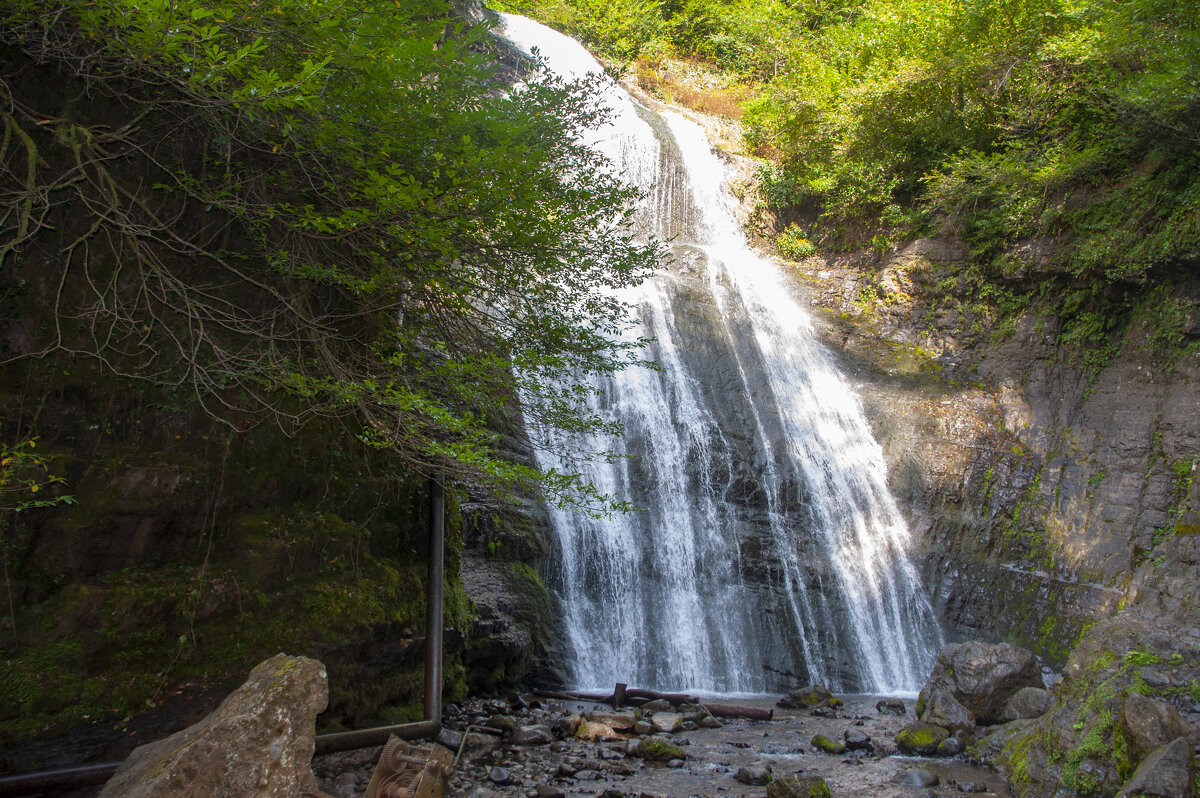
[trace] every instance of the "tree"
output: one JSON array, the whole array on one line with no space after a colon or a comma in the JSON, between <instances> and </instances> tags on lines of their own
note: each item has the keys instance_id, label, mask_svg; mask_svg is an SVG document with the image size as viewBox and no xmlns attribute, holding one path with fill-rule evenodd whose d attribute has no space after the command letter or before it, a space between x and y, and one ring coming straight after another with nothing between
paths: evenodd
<instances>
[{"instance_id":1,"label":"tree","mask_svg":"<svg viewBox=\"0 0 1200 798\"><path fill-rule=\"evenodd\" d=\"M566 84L538 64L525 65L524 83L512 90L502 78L486 24L469 25L451 16L447 3L313 0L257 4L195 0L11 0L3 4L4 40L11 53L0 74L5 134L0 159L4 214L0 221L0 279L12 281L49 273L59 285L47 335L16 358L62 352L98 359L115 373L188 393L205 411L240 431L268 421L291 431L316 416L351 418L364 442L391 450L420 471L442 470L498 488L540 479L559 495L580 487L569 474L544 474L497 457L494 443L519 391L525 413L541 422L582 429L601 423L586 412L578 376L620 369L638 360L638 345L616 342L627 312L608 289L639 281L658 260L658 245L633 240L627 209L634 195L580 136L605 115L599 78ZM30 76L51 70L61 76L61 90L31 89Z\"/></svg>"}]
</instances>

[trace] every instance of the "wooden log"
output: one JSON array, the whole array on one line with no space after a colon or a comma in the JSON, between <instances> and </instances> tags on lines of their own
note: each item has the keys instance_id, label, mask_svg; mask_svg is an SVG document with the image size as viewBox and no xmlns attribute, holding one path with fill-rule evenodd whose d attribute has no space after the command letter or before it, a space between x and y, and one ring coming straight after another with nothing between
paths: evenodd
<instances>
[{"instance_id":1,"label":"wooden log","mask_svg":"<svg viewBox=\"0 0 1200 798\"><path fill-rule=\"evenodd\" d=\"M702 703L703 707L713 716L718 717L766 721L773 720L773 709L769 708L709 703Z\"/></svg>"},{"instance_id":2,"label":"wooden log","mask_svg":"<svg viewBox=\"0 0 1200 798\"><path fill-rule=\"evenodd\" d=\"M625 704L626 692L627 685L624 683L616 683L613 696L613 704L614 708L618 708Z\"/></svg>"}]
</instances>

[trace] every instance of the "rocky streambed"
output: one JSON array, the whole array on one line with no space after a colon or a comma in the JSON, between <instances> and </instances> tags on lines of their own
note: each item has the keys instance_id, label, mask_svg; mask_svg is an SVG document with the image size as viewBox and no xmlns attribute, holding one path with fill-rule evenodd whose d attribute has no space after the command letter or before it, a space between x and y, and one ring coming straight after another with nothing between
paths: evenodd
<instances>
[{"instance_id":1,"label":"rocky streambed","mask_svg":"<svg viewBox=\"0 0 1200 798\"><path fill-rule=\"evenodd\" d=\"M503 701L475 701L448 708L440 743L456 751L468 727L484 725L505 730L504 736L469 731L462 758L449 784L453 795L473 798L581 796L764 796L769 778L783 783L791 775L822 778L833 796L869 796L883 798L964 794L1011 795L1001 773L965 759L930 759L898 755L895 735L913 720L914 700L893 701L879 709L880 696L847 696L840 708L776 709L772 721L705 718L702 711L688 707L615 711L608 705L514 695ZM338 798L363 795L380 752L378 748L317 757L312 764L323 791ZM740 699L746 705L772 707L776 698ZM813 739L823 736L839 753L824 753Z\"/></svg>"}]
</instances>

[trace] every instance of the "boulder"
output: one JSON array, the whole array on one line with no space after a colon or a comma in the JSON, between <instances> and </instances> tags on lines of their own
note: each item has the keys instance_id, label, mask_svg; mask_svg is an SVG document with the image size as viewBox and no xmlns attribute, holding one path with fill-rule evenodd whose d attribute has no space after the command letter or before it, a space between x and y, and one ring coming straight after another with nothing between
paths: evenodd
<instances>
[{"instance_id":1,"label":"boulder","mask_svg":"<svg viewBox=\"0 0 1200 798\"><path fill-rule=\"evenodd\" d=\"M816 749L831 754L840 755L846 753L848 749L845 745L836 742L823 735L817 735L811 737L811 745Z\"/></svg>"},{"instance_id":2,"label":"boulder","mask_svg":"<svg viewBox=\"0 0 1200 798\"><path fill-rule=\"evenodd\" d=\"M646 760L664 762L674 759L683 759L685 755L680 747L661 738L655 737L648 737L640 739L637 748L637 755Z\"/></svg>"},{"instance_id":3,"label":"boulder","mask_svg":"<svg viewBox=\"0 0 1200 798\"><path fill-rule=\"evenodd\" d=\"M643 704L640 708L643 712L673 711L674 707L670 702L665 699L655 699Z\"/></svg>"},{"instance_id":4,"label":"boulder","mask_svg":"<svg viewBox=\"0 0 1200 798\"><path fill-rule=\"evenodd\" d=\"M209 717L165 739L135 748L100 794L106 798L146 798L169 795L179 798L262 798L320 794L310 765L314 749L314 724L316 715L325 709L328 697L325 667L316 660L279 654L254 667L245 683L226 698Z\"/></svg>"},{"instance_id":5,"label":"boulder","mask_svg":"<svg viewBox=\"0 0 1200 798\"><path fill-rule=\"evenodd\" d=\"M853 751L860 750L873 750L871 737L861 730L855 729L848 729L843 733L845 744L848 749Z\"/></svg>"},{"instance_id":6,"label":"boulder","mask_svg":"<svg viewBox=\"0 0 1200 798\"><path fill-rule=\"evenodd\" d=\"M892 778L891 782L904 786L913 787L931 787L940 784L940 779L937 774L927 769L919 768L910 768L896 773Z\"/></svg>"},{"instance_id":7,"label":"boulder","mask_svg":"<svg viewBox=\"0 0 1200 798\"><path fill-rule=\"evenodd\" d=\"M679 713L663 712L657 712L648 720L655 732L670 733L678 730L683 722L683 718Z\"/></svg>"},{"instance_id":8,"label":"boulder","mask_svg":"<svg viewBox=\"0 0 1200 798\"><path fill-rule=\"evenodd\" d=\"M613 729L605 724L592 721L582 720L576 730L574 735L576 739L591 741L597 741L619 739Z\"/></svg>"},{"instance_id":9,"label":"boulder","mask_svg":"<svg viewBox=\"0 0 1200 798\"><path fill-rule=\"evenodd\" d=\"M760 766L746 766L738 769L734 775L734 779L740 783L752 786L760 786L767 785L770 780L771 774L767 768Z\"/></svg>"},{"instance_id":10,"label":"boulder","mask_svg":"<svg viewBox=\"0 0 1200 798\"><path fill-rule=\"evenodd\" d=\"M1054 703L1053 695L1047 690L1037 687L1024 687L1017 691L1006 703L1003 714L1004 719L1008 721L1041 717L1053 707Z\"/></svg>"},{"instance_id":11,"label":"boulder","mask_svg":"<svg viewBox=\"0 0 1200 798\"><path fill-rule=\"evenodd\" d=\"M949 731L943 727L921 722L917 722L909 725L899 731L896 736L896 743L901 752L912 755L932 755L936 754L939 744L950 736Z\"/></svg>"},{"instance_id":12,"label":"boulder","mask_svg":"<svg viewBox=\"0 0 1200 798\"><path fill-rule=\"evenodd\" d=\"M813 684L791 691L778 701L776 706L789 709L806 709L819 706L835 708L842 706L842 701L838 698L825 686Z\"/></svg>"},{"instance_id":13,"label":"boulder","mask_svg":"<svg viewBox=\"0 0 1200 798\"><path fill-rule=\"evenodd\" d=\"M1195 772L1191 746L1186 739L1181 737L1151 753L1141 764L1116 798L1132 798L1139 795L1148 798L1195 798L1194 776Z\"/></svg>"},{"instance_id":14,"label":"boulder","mask_svg":"<svg viewBox=\"0 0 1200 798\"><path fill-rule=\"evenodd\" d=\"M587 720L604 724L617 731L623 731L627 732L632 730L637 722L637 719L632 712L586 712L583 717Z\"/></svg>"},{"instance_id":15,"label":"boulder","mask_svg":"<svg viewBox=\"0 0 1200 798\"><path fill-rule=\"evenodd\" d=\"M767 787L767 798L831 798L831 793L824 779L818 776L796 774L772 780Z\"/></svg>"},{"instance_id":16,"label":"boulder","mask_svg":"<svg viewBox=\"0 0 1200 798\"><path fill-rule=\"evenodd\" d=\"M572 714L559 717L554 723L553 727L553 731L561 737L574 737L580 726L583 722L583 718L577 714Z\"/></svg>"},{"instance_id":17,"label":"boulder","mask_svg":"<svg viewBox=\"0 0 1200 798\"><path fill-rule=\"evenodd\" d=\"M906 709L902 700L891 698L881 699L876 703L876 710L881 714L888 714L898 716L902 716L906 714Z\"/></svg>"},{"instance_id":18,"label":"boulder","mask_svg":"<svg viewBox=\"0 0 1200 798\"><path fill-rule=\"evenodd\" d=\"M919 721L943 727L953 732L959 731L970 732L975 728L975 718L971 711L961 704L950 691L939 685L922 692L920 700L922 711Z\"/></svg>"},{"instance_id":19,"label":"boulder","mask_svg":"<svg viewBox=\"0 0 1200 798\"><path fill-rule=\"evenodd\" d=\"M976 722L984 725L1004 722L1003 712L1008 700L1023 687L1042 687L1041 673L1035 657L1030 651L1007 643L991 644L975 641L946 645L939 654L930 677L922 691L927 696L936 688L946 689L961 704L973 714ZM918 715L922 715L924 708L919 700Z\"/></svg>"},{"instance_id":20,"label":"boulder","mask_svg":"<svg viewBox=\"0 0 1200 798\"><path fill-rule=\"evenodd\" d=\"M527 746L548 745L555 740L550 727L538 724L518 728L512 735L510 742L515 745Z\"/></svg>"},{"instance_id":21,"label":"boulder","mask_svg":"<svg viewBox=\"0 0 1200 798\"><path fill-rule=\"evenodd\" d=\"M1176 738L1189 736L1190 726L1174 707L1161 701L1153 699L1136 692L1131 692L1124 702L1119 721L1120 728L1129 744L1129 752L1133 763L1140 762L1152 752L1163 747Z\"/></svg>"}]
</instances>

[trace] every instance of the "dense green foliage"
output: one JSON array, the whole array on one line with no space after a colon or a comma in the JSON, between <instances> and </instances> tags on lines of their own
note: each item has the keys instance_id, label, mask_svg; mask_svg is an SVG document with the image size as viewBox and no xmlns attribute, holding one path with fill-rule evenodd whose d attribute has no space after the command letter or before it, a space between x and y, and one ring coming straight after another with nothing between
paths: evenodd
<instances>
[{"instance_id":1,"label":"dense green foliage","mask_svg":"<svg viewBox=\"0 0 1200 798\"><path fill-rule=\"evenodd\" d=\"M762 173L767 202L785 217L799 209L822 246L853 248L870 242L879 252L906 236L954 234L970 242L975 255L958 288L1000 317L1038 296L1061 307L1063 345L1086 345L1091 366L1105 361L1108 343L1139 316L1148 316L1156 347L1177 346L1181 305L1154 292L1153 284L1184 270L1200 250L1200 6L1192 0L881 0L786 3L731 0L606 4L603 16L582 0L533 0L511 4L571 28L613 59L698 57L747 83L744 119L749 146L766 159Z\"/></svg>"},{"instance_id":2,"label":"dense green foliage","mask_svg":"<svg viewBox=\"0 0 1200 798\"><path fill-rule=\"evenodd\" d=\"M453 19L445 2L296 2L10 0L3 4L3 122L0 238L5 300L45 275L61 286L42 335L7 356L41 356L56 350L99 359L114 373L174 388L238 431L267 421L292 432L313 416L354 418L364 442L389 449L411 466L499 486L535 482L539 474L495 456L495 430L509 426L517 392L532 418L571 428L592 425L571 376L617 369L637 360L637 346L613 343L625 311L606 289L635 281L656 261L656 247L631 240L624 210L633 195L580 140L579 132L602 116L592 84L567 85L535 66L519 91L507 92L485 27ZM571 490L570 475L540 475L551 493Z\"/></svg>"}]
</instances>

